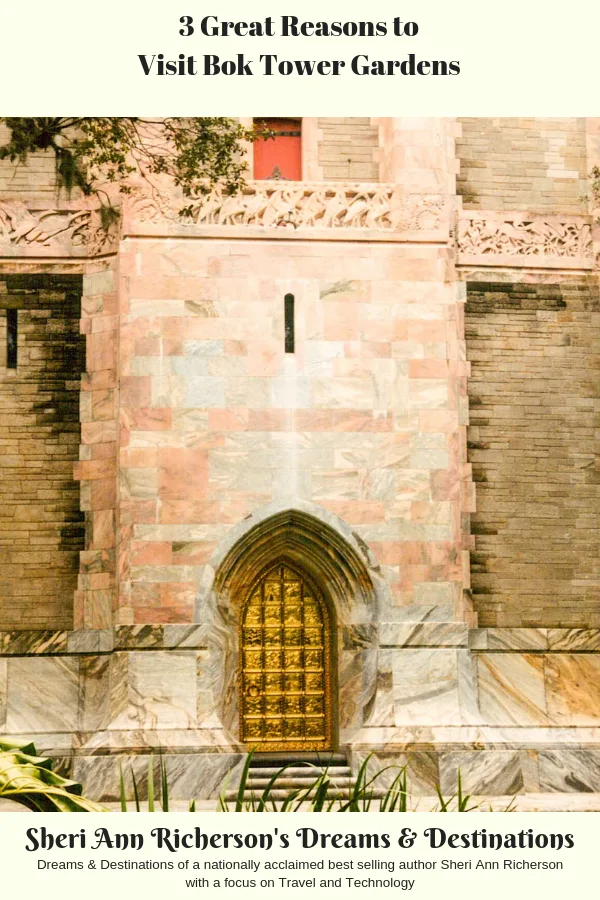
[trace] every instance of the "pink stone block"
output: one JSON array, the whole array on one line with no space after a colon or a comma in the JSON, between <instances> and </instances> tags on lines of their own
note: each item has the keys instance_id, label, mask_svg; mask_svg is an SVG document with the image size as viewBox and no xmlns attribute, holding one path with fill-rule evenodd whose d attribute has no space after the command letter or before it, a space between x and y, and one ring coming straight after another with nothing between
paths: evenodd
<instances>
[{"instance_id":1,"label":"pink stone block","mask_svg":"<svg viewBox=\"0 0 600 900\"><path fill-rule=\"evenodd\" d=\"M184 342L183 338L163 338L161 342L162 344L162 351L165 356L184 356Z\"/></svg>"},{"instance_id":2,"label":"pink stone block","mask_svg":"<svg viewBox=\"0 0 600 900\"><path fill-rule=\"evenodd\" d=\"M139 468L156 468L158 465L158 450L154 448L125 448L120 450L120 464L122 468L132 467Z\"/></svg>"},{"instance_id":3,"label":"pink stone block","mask_svg":"<svg viewBox=\"0 0 600 900\"><path fill-rule=\"evenodd\" d=\"M92 543L90 549L107 549L116 546L115 517L113 510L96 510L93 516L93 530Z\"/></svg>"},{"instance_id":4,"label":"pink stone block","mask_svg":"<svg viewBox=\"0 0 600 900\"><path fill-rule=\"evenodd\" d=\"M400 561L400 553L399 542L393 541L371 541L369 545L379 564L388 565L397 565Z\"/></svg>"},{"instance_id":5,"label":"pink stone block","mask_svg":"<svg viewBox=\"0 0 600 900\"><path fill-rule=\"evenodd\" d=\"M103 422L85 422L81 424L81 440L82 444L92 444L100 442L102 439Z\"/></svg>"},{"instance_id":6,"label":"pink stone block","mask_svg":"<svg viewBox=\"0 0 600 900\"><path fill-rule=\"evenodd\" d=\"M323 506L348 524L370 524L385 521L385 517L386 507L384 502L376 501L347 501L323 500Z\"/></svg>"},{"instance_id":7,"label":"pink stone block","mask_svg":"<svg viewBox=\"0 0 600 900\"><path fill-rule=\"evenodd\" d=\"M90 509L97 510L116 509L116 477L111 477L92 481L90 487Z\"/></svg>"},{"instance_id":8,"label":"pink stone block","mask_svg":"<svg viewBox=\"0 0 600 900\"><path fill-rule=\"evenodd\" d=\"M102 332L112 331L116 334L116 330L118 327L118 323L117 316L104 314L104 315L95 317L91 319L92 325L92 333L96 334Z\"/></svg>"},{"instance_id":9,"label":"pink stone block","mask_svg":"<svg viewBox=\"0 0 600 900\"><path fill-rule=\"evenodd\" d=\"M116 366L116 352L117 346L116 331L109 331L88 335L86 341L86 363L88 371L100 371L114 369Z\"/></svg>"},{"instance_id":10,"label":"pink stone block","mask_svg":"<svg viewBox=\"0 0 600 900\"><path fill-rule=\"evenodd\" d=\"M253 339L248 341L247 347L248 365L248 376L273 376L278 374L284 355L283 341L265 337L258 340ZM250 315L252 315L252 309L250 306Z\"/></svg>"},{"instance_id":11,"label":"pink stone block","mask_svg":"<svg viewBox=\"0 0 600 900\"><path fill-rule=\"evenodd\" d=\"M198 587L194 582L171 582L161 584L160 594L161 600L161 605L163 608L174 607L184 607L192 611L195 600Z\"/></svg>"},{"instance_id":12,"label":"pink stone block","mask_svg":"<svg viewBox=\"0 0 600 900\"><path fill-rule=\"evenodd\" d=\"M122 376L120 384L120 402L122 408L128 408L137 409L151 406L151 380L150 376Z\"/></svg>"},{"instance_id":13,"label":"pink stone block","mask_svg":"<svg viewBox=\"0 0 600 900\"><path fill-rule=\"evenodd\" d=\"M455 475L446 470L436 470L431 472L431 489L432 499L437 500L458 500L460 497L460 482Z\"/></svg>"},{"instance_id":14,"label":"pink stone block","mask_svg":"<svg viewBox=\"0 0 600 900\"><path fill-rule=\"evenodd\" d=\"M458 413L454 410L433 409L435 410L420 410L419 417L420 431L428 433L449 433L454 431L459 427L458 422Z\"/></svg>"},{"instance_id":15,"label":"pink stone block","mask_svg":"<svg viewBox=\"0 0 600 900\"><path fill-rule=\"evenodd\" d=\"M119 300L117 292L106 292L102 296L102 304L103 314L108 316L115 315L119 312Z\"/></svg>"},{"instance_id":16,"label":"pink stone block","mask_svg":"<svg viewBox=\"0 0 600 900\"><path fill-rule=\"evenodd\" d=\"M159 522L166 524L194 524L201 523L208 524L220 522L220 505L218 501L207 501L200 498L183 500L167 499L161 500L159 508Z\"/></svg>"},{"instance_id":17,"label":"pink stone block","mask_svg":"<svg viewBox=\"0 0 600 900\"><path fill-rule=\"evenodd\" d=\"M390 333L390 339L395 342L403 342L409 340L409 322L404 319L396 319L391 322Z\"/></svg>"},{"instance_id":18,"label":"pink stone block","mask_svg":"<svg viewBox=\"0 0 600 900\"><path fill-rule=\"evenodd\" d=\"M393 430L393 415L389 412L384 412L376 414L368 412L349 410L332 410L331 414L332 420L332 430L340 432L387 432Z\"/></svg>"},{"instance_id":19,"label":"pink stone block","mask_svg":"<svg viewBox=\"0 0 600 900\"><path fill-rule=\"evenodd\" d=\"M127 416L128 424L131 431L152 431L150 432L170 430L172 426L172 410L169 408L151 407L144 407L128 411Z\"/></svg>"},{"instance_id":20,"label":"pink stone block","mask_svg":"<svg viewBox=\"0 0 600 900\"><path fill-rule=\"evenodd\" d=\"M172 558L173 564L203 565L209 561L213 555L218 545L214 542L205 541L203 542L174 542L172 545Z\"/></svg>"},{"instance_id":21,"label":"pink stone block","mask_svg":"<svg viewBox=\"0 0 600 900\"><path fill-rule=\"evenodd\" d=\"M323 304L324 314L324 334L326 340L341 341L349 341L360 338L358 316L358 308L357 303L347 299L343 301L335 300L325 300Z\"/></svg>"},{"instance_id":22,"label":"pink stone block","mask_svg":"<svg viewBox=\"0 0 600 900\"><path fill-rule=\"evenodd\" d=\"M410 320L406 323L407 327L407 340L425 343L437 343L446 341L446 332L447 326L445 321L433 320Z\"/></svg>"},{"instance_id":23,"label":"pink stone block","mask_svg":"<svg viewBox=\"0 0 600 900\"><path fill-rule=\"evenodd\" d=\"M97 460L83 461L74 464L74 480L89 480L102 479L116 476L116 461L113 459L101 459Z\"/></svg>"},{"instance_id":24,"label":"pink stone block","mask_svg":"<svg viewBox=\"0 0 600 900\"><path fill-rule=\"evenodd\" d=\"M428 359L409 359L409 378L424 378L441 379L447 377L449 373L448 363L446 360Z\"/></svg>"},{"instance_id":25,"label":"pink stone block","mask_svg":"<svg viewBox=\"0 0 600 900\"><path fill-rule=\"evenodd\" d=\"M130 548L130 559L131 565L172 565L172 546L170 542L148 541L132 541Z\"/></svg>"},{"instance_id":26,"label":"pink stone block","mask_svg":"<svg viewBox=\"0 0 600 900\"><path fill-rule=\"evenodd\" d=\"M249 409L248 430L253 431L257 431L276 432L293 430L292 425L295 411L277 408L279 409ZM299 411L298 415L305 411Z\"/></svg>"},{"instance_id":27,"label":"pink stone block","mask_svg":"<svg viewBox=\"0 0 600 900\"><path fill-rule=\"evenodd\" d=\"M161 343L160 339L157 335L156 337L148 337L139 339L134 342L133 354L137 356L159 356L161 352Z\"/></svg>"},{"instance_id":28,"label":"pink stone block","mask_svg":"<svg viewBox=\"0 0 600 900\"><path fill-rule=\"evenodd\" d=\"M236 524L256 510L270 502L272 497L265 494L239 493L235 495L226 497L221 500L219 504L219 521L226 524Z\"/></svg>"},{"instance_id":29,"label":"pink stone block","mask_svg":"<svg viewBox=\"0 0 600 900\"><path fill-rule=\"evenodd\" d=\"M248 353L248 346L246 342L241 340L225 340L224 347L224 352L226 356L246 356Z\"/></svg>"},{"instance_id":30,"label":"pink stone block","mask_svg":"<svg viewBox=\"0 0 600 900\"><path fill-rule=\"evenodd\" d=\"M391 358L391 341L363 341L361 344L361 355L366 358Z\"/></svg>"},{"instance_id":31,"label":"pink stone block","mask_svg":"<svg viewBox=\"0 0 600 900\"><path fill-rule=\"evenodd\" d=\"M114 592L111 590L90 590L85 593L83 604L84 608L83 618L85 627L92 629L109 629L112 625L112 617L114 598Z\"/></svg>"},{"instance_id":32,"label":"pink stone block","mask_svg":"<svg viewBox=\"0 0 600 900\"><path fill-rule=\"evenodd\" d=\"M173 448L159 449L159 497L162 501L171 500L183 501L189 498L200 498L206 495L208 484L208 452L204 450Z\"/></svg>"},{"instance_id":33,"label":"pink stone block","mask_svg":"<svg viewBox=\"0 0 600 900\"><path fill-rule=\"evenodd\" d=\"M208 414L208 425L209 431L214 432L245 431L249 429L249 419L254 411L243 408L231 408L229 409L209 409Z\"/></svg>"},{"instance_id":34,"label":"pink stone block","mask_svg":"<svg viewBox=\"0 0 600 900\"><path fill-rule=\"evenodd\" d=\"M89 581L90 589L107 589L113 586L115 579L114 573L97 573L89 576Z\"/></svg>"},{"instance_id":35,"label":"pink stone block","mask_svg":"<svg viewBox=\"0 0 600 900\"><path fill-rule=\"evenodd\" d=\"M91 414L92 420L96 421L113 419L115 415L115 402L114 404L115 394L114 389L109 389L105 390L93 391L91 394Z\"/></svg>"},{"instance_id":36,"label":"pink stone block","mask_svg":"<svg viewBox=\"0 0 600 900\"><path fill-rule=\"evenodd\" d=\"M119 506L120 522L122 526L132 526L140 524L153 524L157 522L157 502L153 499L148 500L134 499L121 501Z\"/></svg>"},{"instance_id":37,"label":"pink stone block","mask_svg":"<svg viewBox=\"0 0 600 900\"><path fill-rule=\"evenodd\" d=\"M185 607L174 607L172 608L154 607L146 609L134 609L133 624L168 624L185 623L190 621L193 610L193 604Z\"/></svg>"},{"instance_id":38,"label":"pink stone block","mask_svg":"<svg viewBox=\"0 0 600 900\"><path fill-rule=\"evenodd\" d=\"M134 582L131 586L131 592L130 601L133 607L137 609L142 608L153 607L160 608L160 589L161 585L156 583L138 583Z\"/></svg>"},{"instance_id":39,"label":"pink stone block","mask_svg":"<svg viewBox=\"0 0 600 900\"><path fill-rule=\"evenodd\" d=\"M303 432L326 432L334 430L332 414L331 410L304 410L295 410L293 414L293 424L296 430Z\"/></svg>"},{"instance_id":40,"label":"pink stone block","mask_svg":"<svg viewBox=\"0 0 600 900\"><path fill-rule=\"evenodd\" d=\"M116 442L112 441L113 442L104 442L95 444L89 448L91 451L91 459L104 459L116 457L117 449Z\"/></svg>"}]
</instances>

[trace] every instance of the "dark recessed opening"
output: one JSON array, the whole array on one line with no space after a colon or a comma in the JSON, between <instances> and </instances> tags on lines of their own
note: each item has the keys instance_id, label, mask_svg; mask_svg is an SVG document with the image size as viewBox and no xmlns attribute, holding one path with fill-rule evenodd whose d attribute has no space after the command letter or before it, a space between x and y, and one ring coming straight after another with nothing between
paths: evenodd
<instances>
[{"instance_id":1,"label":"dark recessed opening","mask_svg":"<svg viewBox=\"0 0 600 900\"><path fill-rule=\"evenodd\" d=\"M285 353L294 353L295 349L294 315L294 296L291 294L286 294L284 299L285 319Z\"/></svg>"},{"instance_id":2,"label":"dark recessed opening","mask_svg":"<svg viewBox=\"0 0 600 900\"><path fill-rule=\"evenodd\" d=\"M6 366L10 369L17 369L17 364L18 327L18 311L15 309L7 309L6 357Z\"/></svg>"}]
</instances>

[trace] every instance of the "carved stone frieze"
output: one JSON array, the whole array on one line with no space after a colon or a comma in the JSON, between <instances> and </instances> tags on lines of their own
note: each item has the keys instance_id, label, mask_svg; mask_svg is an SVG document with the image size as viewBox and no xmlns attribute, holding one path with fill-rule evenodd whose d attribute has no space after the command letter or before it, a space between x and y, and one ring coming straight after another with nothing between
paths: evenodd
<instances>
[{"instance_id":1,"label":"carved stone frieze","mask_svg":"<svg viewBox=\"0 0 600 900\"><path fill-rule=\"evenodd\" d=\"M188 217L181 217L178 211L158 199L147 197L134 199L128 206L128 217L130 221L158 223L166 217L181 224L187 222L198 226L227 227L246 226L270 229L345 229L395 233L414 232L436 232L443 226L444 198L437 194L407 194L394 185L368 184L336 184L261 181L248 183L244 189L232 195L218 187L190 206Z\"/></svg>"},{"instance_id":2,"label":"carved stone frieze","mask_svg":"<svg viewBox=\"0 0 600 900\"><path fill-rule=\"evenodd\" d=\"M587 268L593 264L593 247L590 222L586 217L530 216L524 213L472 212L462 214L459 219L457 231L457 247L459 263L472 264L476 262L489 265L505 264L509 265L556 266L565 265L569 267L576 265Z\"/></svg>"},{"instance_id":3,"label":"carved stone frieze","mask_svg":"<svg viewBox=\"0 0 600 900\"><path fill-rule=\"evenodd\" d=\"M115 222L105 228L98 209L81 209L32 209L20 202L6 201L0 203L0 256L90 256L112 251L117 237L117 226Z\"/></svg>"}]
</instances>

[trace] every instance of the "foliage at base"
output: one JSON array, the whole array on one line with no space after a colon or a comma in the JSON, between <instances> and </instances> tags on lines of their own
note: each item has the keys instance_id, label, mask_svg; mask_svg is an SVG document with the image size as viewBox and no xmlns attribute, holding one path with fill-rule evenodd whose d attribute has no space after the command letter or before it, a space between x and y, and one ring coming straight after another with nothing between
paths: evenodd
<instances>
[{"instance_id":1,"label":"foliage at base","mask_svg":"<svg viewBox=\"0 0 600 900\"><path fill-rule=\"evenodd\" d=\"M33 811L46 812L101 812L106 811L102 806L82 796L82 784L63 778L52 770L52 760L38 756L35 746L31 743L23 745L0 741L0 799L8 799L21 804Z\"/></svg>"}]
</instances>

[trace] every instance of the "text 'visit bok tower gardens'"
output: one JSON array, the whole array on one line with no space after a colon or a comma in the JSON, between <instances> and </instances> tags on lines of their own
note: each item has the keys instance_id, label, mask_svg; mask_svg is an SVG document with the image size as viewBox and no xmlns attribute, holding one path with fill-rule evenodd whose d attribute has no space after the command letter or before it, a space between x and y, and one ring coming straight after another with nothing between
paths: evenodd
<instances>
[{"instance_id":1,"label":"text 'visit bok tower gardens'","mask_svg":"<svg viewBox=\"0 0 600 900\"><path fill-rule=\"evenodd\" d=\"M600 361L599 240L591 173L600 163L600 119L281 118L262 121L274 136L247 146L247 183L234 194L215 186L184 219L175 191L157 193L144 183L120 200L119 215L108 224L91 198L57 195L52 157L40 152L25 166L0 165L0 738L30 739L98 799L116 799L120 758L146 770L150 754L163 751L173 797L213 797L226 771L251 749L284 761L333 753L355 769L369 752L382 764L406 764L414 793L454 786L459 767L466 791L489 795L600 790Z\"/></svg>"}]
</instances>

